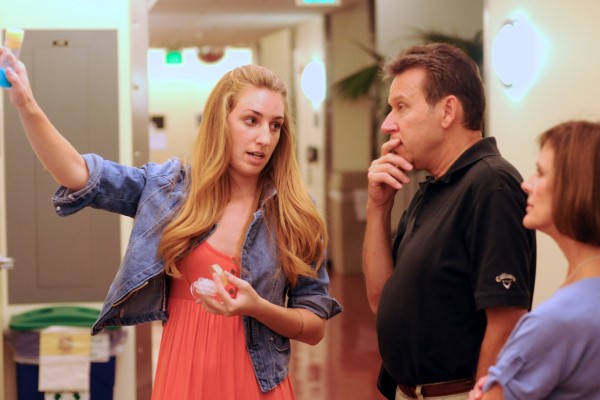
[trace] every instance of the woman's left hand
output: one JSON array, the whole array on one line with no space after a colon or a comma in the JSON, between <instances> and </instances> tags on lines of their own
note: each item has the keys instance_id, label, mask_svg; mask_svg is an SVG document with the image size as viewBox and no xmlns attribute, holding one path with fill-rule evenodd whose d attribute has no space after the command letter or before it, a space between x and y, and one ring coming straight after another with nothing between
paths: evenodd
<instances>
[{"instance_id":1,"label":"woman's left hand","mask_svg":"<svg viewBox=\"0 0 600 400\"><path fill-rule=\"evenodd\" d=\"M468 400L481 400L483 396L483 387L485 384L487 380L487 375L482 377L476 382L476 383L474 387L469 393L469 395Z\"/></svg>"},{"instance_id":2,"label":"woman's left hand","mask_svg":"<svg viewBox=\"0 0 600 400\"><path fill-rule=\"evenodd\" d=\"M200 302L207 311L211 313L225 316L244 315L252 317L280 335L313 345L318 343L322 339L324 334L326 321L311 311L300 308L291 308L277 305L261 297L249 283L229 273L224 272L228 282L227 287L234 286L237 290L237 294L233 298L228 292L216 273L213 276L217 291L216 295L200 295Z\"/></svg>"},{"instance_id":3,"label":"woman's left hand","mask_svg":"<svg viewBox=\"0 0 600 400\"><path fill-rule=\"evenodd\" d=\"M212 313L226 316L241 315L252 315L254 310L258 307L262 299L248 282L243 280L228 272L224 272L225 276L230 284L234 286L237 290L237 294L233 298L228 292L216 273L213 273L213 279L217 288L217 296L200 295L201 302L207 311Z\"/></svg>"}]
</instances>

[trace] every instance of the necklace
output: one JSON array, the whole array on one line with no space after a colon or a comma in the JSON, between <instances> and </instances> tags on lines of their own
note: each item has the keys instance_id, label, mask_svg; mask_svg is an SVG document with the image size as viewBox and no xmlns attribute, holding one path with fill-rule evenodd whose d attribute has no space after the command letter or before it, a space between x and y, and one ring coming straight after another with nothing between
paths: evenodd
<instances>
[{"instance_id":1,"label":"necklace","mask_svg":"<svg viewBox=\"0 0 600 400\"><path fill-rule=\"evenodd\" d=\"M585 259L575 267L572 271L568 276L565 282L569 282L579 271L583 266L596 259L600 259L600 255L596 255Z\"/></svg>"}]
</instances>

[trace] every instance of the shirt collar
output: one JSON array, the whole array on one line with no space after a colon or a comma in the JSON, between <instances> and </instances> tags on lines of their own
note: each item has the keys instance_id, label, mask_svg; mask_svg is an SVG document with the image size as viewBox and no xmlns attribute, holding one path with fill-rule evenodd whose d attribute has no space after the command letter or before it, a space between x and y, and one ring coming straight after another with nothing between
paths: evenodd
<instances>
[{"instance_id":1,"label":"shirt collar","mask_svg":"<svg viewBox=\"0 0 600 400\"><path fill-rule=\"evenodd\" d=\"M443 176L435 181L442 181L447 184L452 179L453 175L462 170L469 167L473 164L482 159L491 156L501 156L497 146L495 137L488 137L479 141L470 147L464 152L460 156Z\"/></svg>"}]
</instances>

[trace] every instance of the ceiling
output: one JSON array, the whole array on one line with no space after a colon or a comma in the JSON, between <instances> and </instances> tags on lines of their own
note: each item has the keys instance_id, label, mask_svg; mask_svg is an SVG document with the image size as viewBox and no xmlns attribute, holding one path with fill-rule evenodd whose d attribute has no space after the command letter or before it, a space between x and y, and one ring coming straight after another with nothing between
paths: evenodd
<instances>
[{"instance_id":1,"label":"ceiling","mask_svg":"<svg viewBox=\"0 0 600 400\"><path fill-rule=\"evenodd\" d=\"M315 6L296 6L296 0L148 0L149 14L149 33L150 47L180 48L187 47L218 46L250 46L260 37L278 30L304 22L318 14L334 12L362 3L368 0L341 0L342 4L338 6L319 7Z\"/></svg>"}]
</instances>

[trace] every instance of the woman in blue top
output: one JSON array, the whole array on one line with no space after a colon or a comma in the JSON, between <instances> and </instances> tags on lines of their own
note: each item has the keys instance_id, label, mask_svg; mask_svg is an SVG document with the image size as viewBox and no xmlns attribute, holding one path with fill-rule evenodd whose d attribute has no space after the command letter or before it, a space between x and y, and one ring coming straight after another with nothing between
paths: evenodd
<instances>
[{"instance_id":1,"label":"woman in blue top","mask_svg":"<svg viewBox=\"0 0 600 400\"><path fill-rule=\"evenodd\" d=\"M240 319L240 328L258 393L225 392L217 380L208 391L173 392L181 383L181 374L202 373L209 387L216 374L205 369L222 369L221 374L234 382L233 365L216 365L174 372L172 387L162 382L164 393L183 393L178 398L258 399L287 381L291 338L314 345L323 338L326 320L341 312L340 304L329 295L325 256L327 241L326 228L301 180L295 154L295 134L287 104L285 84L275 73L259 66L248 65L234 69L222 77L207 100L200 129L190 163L172 159L161 165L150 163L140 168L129 167L106 160L95 154L81 155L54 127L34 99L23 64L6 54L13 67L7 68L6 75L12 86L8 94L20 117L29 141L38 158L61 186L53 198L58 215L69 215L87 206L106 210L135 218L128 247L93 330L94 334L111 325L129 325L155 320L167 321L170 301L169 287L185 279L191 284L185 265L196 249L210 247L240 268L225 272L227 288L216 274L209 275L217 289L217 295L198 294L197 300L207 314ZM195 348L189 347L182 355L195 354ZM185 382L193 382L203 377L191 376ZM198 336L211 336L196 327ZM6 53L0 46L0 57Z\"/></svg>"},{"instance_id":2,"label":"woman in blue top","mask_svg":"<svg viewBox=\"0 0 600 400\"><path fill-rule=\"evenodd\" d=\"M557 125L541 135L537 170L521 187L528 193L527 212L523 222L526 227L544 232L556 242L567 259L569 266L565 281L551 298L521 318L487 376L480 379L470 394L469 400L555 399L559 400L582 399L600 399L600 254L600 147L600 124L582 121L572 121Z\"/></svg>"}]
</instances>

